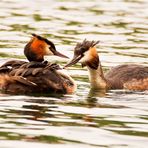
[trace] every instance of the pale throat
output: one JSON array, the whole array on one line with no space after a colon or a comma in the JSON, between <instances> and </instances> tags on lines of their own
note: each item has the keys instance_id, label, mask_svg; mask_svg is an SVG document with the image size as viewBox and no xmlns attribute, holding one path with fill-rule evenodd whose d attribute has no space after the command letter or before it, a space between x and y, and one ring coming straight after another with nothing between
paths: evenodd
<instances>
[{"instance_id":1,"label":"pale throat","mask_svg":"<svg viewBox=\"0 0 148 148\"><path fill-rule=\"evenodd\" d=\"M100 66L99 64L98 69L93 69L88 66L87 67L89 75L89 79L91 86L91 88L96 89L107 89L108 85L107 87L107 82L104 77L101 65Z\"/></svg>"},{"instance_id":2,"label":"pale throat","mask_svg":"<svg viewBox=\"0 0 148 148\"><path fill-rule=\"evenodd\" d=\"M90 47L88 51L83 54L85 55L80 62L84 63L87 67L89 75L89 79L91 87L91 88L96 89L107 89L108 85L107 86L107 81L105 80L103 72L100 61L99 60L98 54L96 48L97 47ZM94 64L96 64L95 66L97 67L96 69L92 68L90 68L94 66ZM91 63L93 66L89 66ZM98 63L97 63L94 61L98 61ZM98 64L98 67L97 66Z\"/></svg>"}]
</instances>

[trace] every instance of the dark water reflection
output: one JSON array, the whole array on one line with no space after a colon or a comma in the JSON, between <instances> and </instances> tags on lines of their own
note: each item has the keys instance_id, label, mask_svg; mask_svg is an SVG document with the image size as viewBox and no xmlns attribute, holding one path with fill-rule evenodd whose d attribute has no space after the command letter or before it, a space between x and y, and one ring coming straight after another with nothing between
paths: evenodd
<instances>
[{"instance_id":1,"label":"dark water reflection","mask_svg":"<svg viewBox=\"0 0 148 148\"><path fill-rule=\"evenodd\" d=\"M125 147L143 148L147 147L148 141L148 92L134 92L121 90L104 92L90 90L86 69L82 69L78 64L74 67L70 68L68 72L72 75L78 84L78 89L76 93L72 95L67 95L61 96L57 95L23 96L15 96L4 94L0 94L0 147L6 148L29 147L48 147L57 148L66 147L64 148L83 147L87 148L104 147L114 148ZM112 66L125 63L131 63L148 64L148 46L147 42L148 34L148 12L147 10L148 4L147 0L118 0L120 1L105 0L101 1L97 0L87 0L83 1L75 0L70 1L64 0L35 0L30 1L20 0L1 0L0 5L0 62L1 64L8 60L15 58L25 60L23 53L23 47L29 39L31 33L37 33L41 34L55 42L57 49L72 58L73 48L76 43L81 41L85 38L92 40L100 40L100 46L98 46L98 50L104 71ZM63 59L59 59L59 63L63 65L67 62ZM48 60L58 61L56 59L47 57Z\"/></svg>"}]
</instances>

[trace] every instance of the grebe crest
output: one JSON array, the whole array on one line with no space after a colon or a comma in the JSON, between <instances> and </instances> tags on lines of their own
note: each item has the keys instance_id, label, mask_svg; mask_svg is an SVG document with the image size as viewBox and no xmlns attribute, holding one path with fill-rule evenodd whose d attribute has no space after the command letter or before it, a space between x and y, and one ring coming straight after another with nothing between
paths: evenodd
<instances>
[{"instance_id":1,"label":"grebe crest","mask_svg":"<svg viewBox=\"0 0 148 148\"><path fill-rule=\"evenodd\" d=\"M99 42L100 41L89 41L85 39L82 43L77 43L76 47L74 49L74 53L73 60L64 67L67 67L76 63L77 63L79 60L82 65L82 67L87 66L88 66L93 69L97 69L99 64L99 57L97 53L97 51L95 47Z\"/></svg>"}]
</instances>

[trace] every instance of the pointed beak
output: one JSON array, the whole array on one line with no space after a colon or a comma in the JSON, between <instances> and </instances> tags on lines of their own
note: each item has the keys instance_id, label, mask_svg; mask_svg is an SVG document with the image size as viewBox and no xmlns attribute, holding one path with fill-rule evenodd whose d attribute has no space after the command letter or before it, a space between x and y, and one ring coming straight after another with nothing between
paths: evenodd
<instances>
[{"instance_id":1,"label":"pointed beak","mask_svg":"<svg viewBox=\"0 0 148 148\"><path fill-rule=\"evenodd\" d=\"M79 56L74 56L74 58L68 63L64 66L64 68L69 67L75 64L79 61L80 61L80 60L82 57L82 55L77 55Z\"/></svg>"},{"instance_id":2,"label":"pointed beak","mask_svg":"<svg viewBox=\"0 0 148 148\"><path fill-rule=\"evenodd\" d=\"M65 56L67 55L62 54L59 52L55 50L53 52L54 55L64 58L68 58L69 60L69 57Z\"/></svg>"}]
</instances>

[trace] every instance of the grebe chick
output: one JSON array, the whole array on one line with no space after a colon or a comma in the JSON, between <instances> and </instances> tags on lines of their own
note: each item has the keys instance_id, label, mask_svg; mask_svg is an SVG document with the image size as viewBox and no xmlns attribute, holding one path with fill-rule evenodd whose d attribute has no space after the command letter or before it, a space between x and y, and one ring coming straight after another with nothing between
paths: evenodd
<instances>
[{"instance_id":1,"label":"grebe chick","mask_svg":"<svg viewBox=\"0 0 148 148\"><path fill-rule=\"evenodd\" d=\"M54 44L50 41L40 36L33 34L33 38L31 40L25 47L24 53L30 62L26 62L18 60L15 60L9 61L3 64L0 68L0 88L3 92L15 94L22 94L43 93L60 93L64 94L67 93L69 94L74 92L76 88L76 85L72 78L58 65L56 64L52 64L46 61L44 61L44 55L48 54L51 55L55 55L66 58L68 57L62 54L57 51Z\"/></svg>"},{"instance_id":2,"label":"grebe chick","mask_svg":"<svg viewBox=\"0 0 148 148\"><path fill-rule=\"evenodd\" d=\"M89 41L85 40L81 43L77 43L77 44L74 50L74 54L73 59L64 67L68 67L75 64L76 64L79 60L82 65L82 67L86 66L89 72L89 79L91 84L91 88L96 89L120 89L139 90L148 90L148 67L146 66L139 65L133 64L127 64L116 66L114 67L110 70L104 75L98 53L97 54L97 50L95 46L100 42L98 41Z\"/></svg>"}]
</instances>

